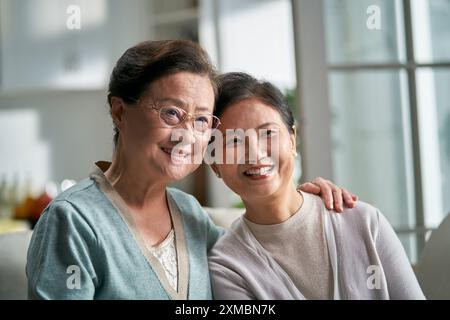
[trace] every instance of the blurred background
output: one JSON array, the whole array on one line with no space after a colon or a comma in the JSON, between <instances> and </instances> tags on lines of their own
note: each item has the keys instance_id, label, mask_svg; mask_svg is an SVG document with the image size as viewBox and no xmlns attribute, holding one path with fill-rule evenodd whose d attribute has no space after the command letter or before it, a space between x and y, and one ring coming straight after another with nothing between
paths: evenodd
<instances>
[{"instance_id":1,"label":"blurred background","mask_svg":"<svg viewBox=\"0 0 450 320\"><path fill-rule=\"evenodd\" d=\"M413 264L418 258L430 232L437 227L450 210L450 0L118 0L0 0L0 218L0 232L17 228L19 221L35 222L50 199L74 183L87 177L96 160L111 160L113 131L106 99L108 77L115 62L126 49L140 41L152 39L190 39L198 42L205 48L220 71L245 71L275 83L286 93L299 125L299 149L301 156L294 175L297 181L306 181L322 176L346 188L380 209L393 225ZM202 205L213 207L240 207L240 201L206 166L202 168L176 186L197 196Z\"/></svg>"}]
</instances>

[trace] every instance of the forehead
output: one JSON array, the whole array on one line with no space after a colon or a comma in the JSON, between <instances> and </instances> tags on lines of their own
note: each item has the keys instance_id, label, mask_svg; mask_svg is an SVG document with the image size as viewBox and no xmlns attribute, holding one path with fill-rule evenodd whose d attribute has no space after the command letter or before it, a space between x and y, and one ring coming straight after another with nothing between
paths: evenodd
<instances>
[{"instance_id":1,"label":"forehead","mask_svg":"<svg viewBox=\"0 0 450 320\"><path fill-rule=\"evenodd\" d=\"M264 124L269 123L283 125L283 122L279 113L274 107L255 98L251 98L242 100L226 108L224 112L220 117L221 124L219 128L222 130L229 129L243 129L256 128Z\"/></svg>"},{"instance_id":2,"label":"forehead","mask_svg":"<svg viewBox=\"0 0 450 320\"><path fill-rule=\"evenodd\" d=\"M214 102L214 91L210 80L207 76L199 75L187 72L180 72L164 76L152 82L145 95L155 100L174 99L187 105L193 104L198 106L207 107L212 110Z\"/></svg>"}]
</instances>

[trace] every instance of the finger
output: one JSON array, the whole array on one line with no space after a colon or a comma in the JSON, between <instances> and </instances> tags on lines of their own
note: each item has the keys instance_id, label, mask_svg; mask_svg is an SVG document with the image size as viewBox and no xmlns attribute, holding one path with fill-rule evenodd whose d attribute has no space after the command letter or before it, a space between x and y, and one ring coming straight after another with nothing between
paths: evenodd
<instances>
[{"instance_id":1,"label":"finger","mask_svg":"<svg viewBox=\"0 0 450 320\"><path fill-rule=\"evenodd\" d=\"M333 210L334 208L333 203L333 199L332 190L330 186L325 180L321 178L317 178L312 182L316 185L320 187L321 191L319 195L320 195L325 205L328 210Z\"/></svg>"},{"instance_id":2,"label":"finger","mask_svg":"<svg viewBox=\"0 0 450 320\"><path fill-rule=\"evenodd\" d=\"M333 198L335 211L340 213L343 212L343 197L341 189L336 187L334 184L332 187Z\"/></svg>"},{"instance_id":3,"label":"finger","mask_svg":"<svg viewBox=\"0 0 450 320\"><path fill-rule=\"evenodd\" d=\"M351 194L352 198L355 202L358 201L359 197L357 195Z\"/></svg>"},{"instance_id":4,"label":"finger","mask_svg":"<svg viewBox=\"0 0 450 320\"><path fill-rule=\"evenodd\" d=\"M351 195L349 191L344 188L341 188L342 192L344 201L344 205L349 208L353 208L355 206L355 202L357 202L353 199L352 194Z\"/></svg>"},{"instance_id":5,"label":"finger","mask_svg":"<svg viewBox=\"0 0 450 320\"><path fill-rule=\"evenodd\" d=\"M318 195L321 191L320 187L310 182L309 182L302 184L298 186L297 185L297 190L300 190L309 193Z\"/></svg>"}]
</instances>

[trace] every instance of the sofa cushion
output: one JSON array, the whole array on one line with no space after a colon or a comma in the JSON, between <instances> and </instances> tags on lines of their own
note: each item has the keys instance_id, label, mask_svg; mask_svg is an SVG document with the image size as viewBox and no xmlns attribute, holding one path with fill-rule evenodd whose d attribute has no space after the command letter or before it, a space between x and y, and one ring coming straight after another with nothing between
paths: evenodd
<instances>
[{"instance_id":1,"label":"sofa cushion","mask_svg":"<svg viewBox=\"0 0 450 320\"><path fill-rule=\"evenodd\" d=\"M245 209L229 208L218 208L204 207L205 211L207 211L213 222L217 225L222 227L226 229L228 229L234 221L244 213Z\"/></svg>"},{"instance_id":2,"label":"sofa cushion","mask_svg":"<svg viewBox=\"0 0 450 320\"><path fill-rule=\"evenodd\" d=\"M32 232L30 231L22 231L18 232L0 234L0 300L11 299L27 299L27 282L25 273L26 259L28 246L30 241Z\"/></svg>"}]
</instances>

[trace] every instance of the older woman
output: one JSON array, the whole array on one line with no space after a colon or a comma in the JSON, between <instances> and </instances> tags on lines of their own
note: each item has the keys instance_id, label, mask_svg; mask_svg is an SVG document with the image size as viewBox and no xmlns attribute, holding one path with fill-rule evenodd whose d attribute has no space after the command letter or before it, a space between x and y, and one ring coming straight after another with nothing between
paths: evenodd
<instances>
[{"instance_id":1,"label":"older woman","mask_svg":"<svg viewBox=\"0 0 450 320\"><path fill-rule=\"evenodd\" d=\"M209 261L214 297L221 299L424 299L423 295L401 244L385 217L375 208L361 201L352 209L346 209L341 216L326 209L319 197L297 191L292 179L293 166L296 153L296 130L291 112L279 90L268 82L263 82L243 73L224 74L219 81L219 90L216 106L216 115L220 117L221 124L220 129L224 136L223 151L224 158L238 160L234 162L218 163L211 165L215 171L233 191L240 195L246 207L245 215L234 222L231 229L218 241L210 252ZM254 143L246 143L237 130L251 130L258 127L259 134L254 135ZM236 156L236 148L245 148L245 161ZM252 150L257 156L253 163L248 160Z\"/></svg>"},{"instance_id":2,"label":"older woman","mask_svg":"<svg viewBox=\"0 0 450 320\"><path fill-rule=\"evenodd\" d=\"M185 178L200 165L192 159L196 150L203 154L210 138L210 133L219 123L213 112L215 97L215 73L206 53L195 43L184 41L156 41L141 43L127 50L117 63L110 78L108 99L115 128L115 148L112 163L101 161L96 163L95 169L89 177L61 194L46 208L35 229L28 253L27 272L30 298L41 299L211 299L211 291L206 252L222 234L222 230L213 224L194 197L176 189L167 187L169 183ZM320 192L330 198L331 189L340 190L318 179L315 187L309 186L312 192ZM184 128L187 134L183 136L181 149L172 136L176 128ZM342 203L342 193L336 193L337 203ZM344 192L344 198L352 206L350 195Z\"/></svg>"}]
</instances>

